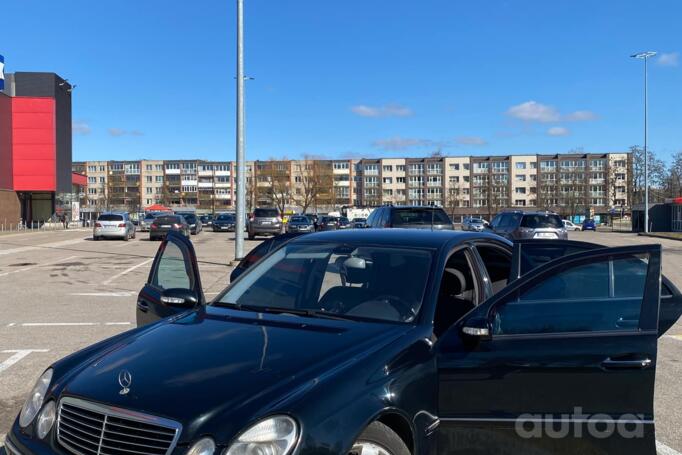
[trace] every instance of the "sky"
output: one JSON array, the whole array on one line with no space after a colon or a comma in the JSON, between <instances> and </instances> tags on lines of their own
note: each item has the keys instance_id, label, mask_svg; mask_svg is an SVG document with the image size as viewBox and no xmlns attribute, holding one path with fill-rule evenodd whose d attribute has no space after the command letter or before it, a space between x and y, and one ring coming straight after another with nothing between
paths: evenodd
<instances>
[{"instance_id":1,"label":"sky","mask_svg":"<svg viewBox=\"0 0 682 455\"><path fill-rule=\"evenodd\" d=\"M665 159L681 149L680 130L682 123L682 2L671 0L645 2L630 0L516 1L405 0L245 0L245 61L247 80L247 159L296 158L311 155L325 158L423 156L439 151L447 155L482 155L622 151L643 141L643 62L628 57L637 51L651 50L659 52L649 63L649 147ZM235 159L236 0L61 0L25 0L4 3L0 31L0 54L5 55L6 71L52 71L77 85L73 93L73 160L124 159Z\"/></svg>"}]
</instances>

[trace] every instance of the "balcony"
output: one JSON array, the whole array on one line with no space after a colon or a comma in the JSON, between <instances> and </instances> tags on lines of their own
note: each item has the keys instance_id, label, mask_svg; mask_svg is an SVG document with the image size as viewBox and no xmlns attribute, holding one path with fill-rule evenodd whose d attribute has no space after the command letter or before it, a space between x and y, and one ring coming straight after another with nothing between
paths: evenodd
<instances>
[{"instance_id":1,"label":"balcony","mask_svg":"<svg viewBox=\"0 0 682 455\"><path fill-rule=\"evenodd\" d=\"M213 188L213 182L198 182L198 188Z\"/></svg>"},{"instance_id":2,"label":"balcony","mask_svg":"<svg viewBox=\"0 0 682 455\"><path fill-rule=\"evenodd\" d=\"M168 175L180 175L180 169L165 169L165 173Z\"/></svg>"}]
</instances>

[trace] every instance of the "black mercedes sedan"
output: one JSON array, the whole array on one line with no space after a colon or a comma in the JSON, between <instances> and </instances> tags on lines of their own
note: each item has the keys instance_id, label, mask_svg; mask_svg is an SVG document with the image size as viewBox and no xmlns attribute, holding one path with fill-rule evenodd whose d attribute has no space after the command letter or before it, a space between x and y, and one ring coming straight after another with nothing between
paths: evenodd
<instances>
[{"instance_id":1,"label":"black mercedes sedan","mask_svg":"<svg viewBox=\"0 0 682 455\"><path fill-rule=\"evenodd\" d=\"M192 242L171 231L160 246L137 304L138 328L93 345L50 366L38 380L5 442L11 454L127 455L138 454L170 455L409 454L656 454L653 399L658 337L678 319L682 306L680 292L661 275L661 245L641 245L611 248L580 242L527 240L512 244L494 234L454 231L379 230L329 231L296 237L263 257L207 304Z\"/></svg>"}]
</instances>

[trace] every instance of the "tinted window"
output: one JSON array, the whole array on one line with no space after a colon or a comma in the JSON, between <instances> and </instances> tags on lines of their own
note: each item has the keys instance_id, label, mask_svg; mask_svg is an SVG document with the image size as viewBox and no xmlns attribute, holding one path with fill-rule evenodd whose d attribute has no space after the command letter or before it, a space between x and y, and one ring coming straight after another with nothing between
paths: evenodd
<instances>
[{"instance_id":1,"label":"tinted window","mask_svg":"<svg viewBox=\"0 0 682 455\"><path fill-rule=\"evenodd\" d=\"M530 285L509 301L497 307L494 328L496 334L528 334L574 332L636 330L638 327L648 265L648 261L644 258L630 256L613 260L607 260L574 266L544 279L538 284Z\"/></svg>"},{"instance_id":2,"label":"tinted window","mask_svg":"<svg viewBox=\"0 0 682 455\"><path fill-rule=\"evenodd\" d=\"M193 275L189 266L190 262L189 257L185 257L185 253L176 243L168 242L159 260L152 284L162 289L170 289L174 288L189 289L193 289L194 279Z\"/></svg>"},{"instance_id":3,"label":"tinted window","mask_svg":"<svg viewBox=\"0 0 682 455\"><path fill-rule=\"evenodd\" d=\"M397 226L407 224L424 224L428 225L433 224L449 224L450 220L447 215L442 209L420 208L411 208L407 209L394 209L390 219L393 226Z\"/></svg>"},{"instance_id":4,"label":"tinted window","mask_svg":"<svg viewBox=\"0 0 682 455\"><path fill-rule=\"evenodd\" d=\"M552 260L571 254L584 251L590 247L564 245L558 244L554 245L532 244L522 244L521 249L520 272L522 276L531 270Z\"/></svg>"},{"instance_id":5,"label":"tinted window","mask_svg":"<svg viewBox=\"0 0 682 455\"><path fill-rule=\"evenodd\" d=\"M235 217L234 215L219 215L217 219L217 220L222 221L234 221Z\"/></svg>"},{"instance_id":6,"label":"tinted window","mask_svg":"<svg viewBox=\"0 0 682 455\"><path fill-rule=\"evenodd\" d=\"M254 306L262 306L327 311L343 316L403 322L412 321L420 308L432 260L431 253L426 251L391 247L369 247L358 245L287 243L251 269L220 298L220 302Z\"/></svg>"},{"instance_id":7,"label":"tinted window","mask_svg":"<svg viewBox=\"0 0 682 455\"><path fill-rule=\"evenodd\" d=\"M292 216L289 221L295 223L310 223L309 219L307 217L301 216Z\"/></svg>"},{"instance_id":8,"label":"tinted window","mask_svg":"<svg viewBox=\"0 0 682 455\"><path fill-rule=\"evenodd\" d=\"M125 218L121 215L115 214L103 214L99 216L98 221L123 221L124 219Z\"/></svg>"},{"instance_id":9,"label":"tinted window","mask_svg":"<svg viewBox=\"0 0 682 455\"><path fill-rule=\"evenodd\" d=\"M144 220L151 220L155 219L156 216L153 214L146 214L144 218Z\"/></svg>"},{"instance_id":10,"label":"tinted window","mask_svg":"<svg viewBox=\"0 0 682 455\"><path fill-rule=\"evenodd\" d=\"M156 218L156 223L159 224L167 224L182 223L182 218L179 216L160 216Z\"/></svg>"},{"instance_id":11,"label":"tinted window","mask_svg":"<svg viewBox=\"0 0 682 455\"><path fill-rule=\"evenodd\" d=\"M549 215L535 214L533 215L524 215L521 223L521 227L533 229L544 228L562 228L563 224L560 217L556 215Z\"/></svg>"},{"instance_id":12,"label":"tinted window","mask_svg":"<svg viewBox=\"0 0 682 455\"><path fill-rule=\"evenodd\" d=\"M196 216L194 215L186 214L188 215L183 215L183 216L188 223L196 223Z\"/></svg>"},{"instance_id":13,"label":"tinted window","mask_svg":"<svg viewBox=\"0 0 682 455\"><path fill-rule=\"evenodd\" d=\"M376 222L378 215L378 209L375 209L369 216L367 220L367 224L371 227L376 227Z\"/></svg>"},{"instance_id":14,"label":"tinted window","mask_svg":"<svg viewBox=\"0 0 682 455\"><path fill-rule=\"evenodd\" d=\"M511 255L499 248L495 247L481 245L477 245L477 250L482 259L491 282L494 294L498 292L506 286L507 284L511 269Z\"/></svg>"},{"instance_id":15,"label":"tinted window","mask_svg":"<svg viewBox=\"0 0 682 455\"><path fill-rule=\"evenodd\" d=\"M279 216L279 213L277 209L261 208L257 209L255 209L254 214L255 217L263 217L274 218Z\"/></svg>"}]
</instances>

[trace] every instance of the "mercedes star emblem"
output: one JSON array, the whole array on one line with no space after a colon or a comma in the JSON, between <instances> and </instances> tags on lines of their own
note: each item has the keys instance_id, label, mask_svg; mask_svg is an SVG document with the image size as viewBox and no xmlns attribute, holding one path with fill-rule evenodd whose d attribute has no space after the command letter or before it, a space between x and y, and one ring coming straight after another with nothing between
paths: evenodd
<instances>
[{"instance_id":1,"label":"mercedes star emblem","mask_svg":"<svg viewBox=\"0 0 682 455\"><path fill-rule=\"evenodd\" d=\"M118 376L118 382L122 389L119 393L120 395L124 395L128 394L130 390L129 388L132 383L132 377L131 373L127 370L121 370Z\"/></svg>"}]
</instances>

